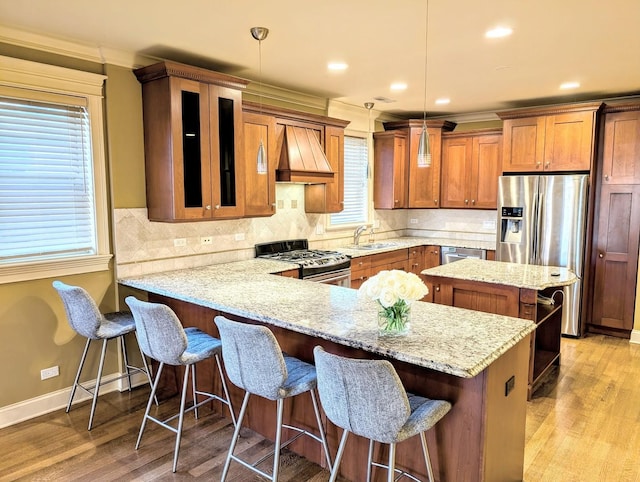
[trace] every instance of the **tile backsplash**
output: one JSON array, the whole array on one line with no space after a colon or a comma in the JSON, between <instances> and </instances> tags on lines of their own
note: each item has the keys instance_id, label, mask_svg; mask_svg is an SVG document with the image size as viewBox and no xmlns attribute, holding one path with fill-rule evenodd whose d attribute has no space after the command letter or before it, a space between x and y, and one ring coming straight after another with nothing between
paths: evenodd
<instances>
[{"instance_id":1,"label":"tile backsplash","mask_svg":"<svg viewBox=\"0 0 640 482\"><path fill-rule=\"evenodd\" d=\"M148 220L146 208L118 209L114 210L115 254L118 277L127 277L159 272L248 259L254 257L254 244L283 239L307 238L313 248L328 249L351 244L353 229L326 229L329 216L304 212L304 186L300 184L276 184L276 213L269 217L177 223L152 222ZM432 237L446 237L494 240L496 211L445 210L441 209L429 210L375 210L376 240L406 235ZM211 238L211 244L202 244L202 237Z\"/></svg>"}]
</instances>

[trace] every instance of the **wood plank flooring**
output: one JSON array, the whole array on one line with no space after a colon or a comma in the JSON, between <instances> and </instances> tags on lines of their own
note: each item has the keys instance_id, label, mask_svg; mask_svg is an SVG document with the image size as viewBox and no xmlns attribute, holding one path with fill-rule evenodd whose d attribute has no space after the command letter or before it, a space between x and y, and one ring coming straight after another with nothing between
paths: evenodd
<instances>
[{"instance_id":1,"label":"wood plank flooring","mask_svg":"<svg viewBox=\"0 0 640 482\"><path fill-rule=\"evenodd\" d=\"M529 481L597 482L640 481L640 345L631 345L625 340L598 335L576 340L563 338L561 366L536 393L528 405L527 418L524 480ZM89 406L86 402L73 408L68 415L61 410L0 430L0 481L97 481L218 480L232 433L231 419L203 411L198 422L191 416L186 417L177 474L171 473L174 434L155 425L149 425L139 450L133 450L148 394L146 387L131 392L106 394L99 400L92 432L86 430ZM281 481L328 481L328 471L285 450L282 460ZM245 428L239 447L245 455L257 460L270 449L272 444ZM262 479L237 464L232 464L229 481L256 481ZM161 404L158 410L161 415L176 409L176 398ZM260 466L267 470L270 459Z\"/></svg>"}]
</instances>

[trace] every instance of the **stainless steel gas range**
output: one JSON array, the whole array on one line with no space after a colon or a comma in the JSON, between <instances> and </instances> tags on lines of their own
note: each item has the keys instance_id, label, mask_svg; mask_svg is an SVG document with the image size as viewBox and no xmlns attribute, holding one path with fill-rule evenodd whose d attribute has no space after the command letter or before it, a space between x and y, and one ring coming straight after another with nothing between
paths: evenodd
<instances>
[{"instance_id":1,"label":"stainless steel gas range","mask_svg":"<svg viewBox=\"0 0 640 482\"><path fill-rule=\"evenodd\" d=\"M312 281L346 287L350 287L351 261L349 256L335 251L309 249L307 239L295 239L263 243L255 245L256 257L259 257L299 264L299 278Z\"/></svg>"}]
</instances>

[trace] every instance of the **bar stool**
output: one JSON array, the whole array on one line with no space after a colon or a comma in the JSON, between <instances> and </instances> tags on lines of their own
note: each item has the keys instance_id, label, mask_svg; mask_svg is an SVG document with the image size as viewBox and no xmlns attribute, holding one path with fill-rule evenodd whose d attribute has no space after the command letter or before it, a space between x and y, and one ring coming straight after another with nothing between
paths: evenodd
<instances>
[{"instance_id":1,"label":"bar stool","mask_svg":"<svg viewBox=\"0 0 640 482\"><path fill-rule=\"evenodd\" d=\"M193 410L196 420L198 417L198 407L213 400L218 400L228 406L234 426L236 422L225 379L221 368L219 356L222 349L221 341L194 327L183 328L176 314L167 305L141 301L130 295L125 301L131 309L135 320L140 347L149 357L159 362L159 366L140 429L135 449L139 448L147 420L150 420L175 433L176 437L172 470L176 472L185 412ZM163 421L148 414L149 413L165 364L185 367L179 412ZM224 393L224 398L214 394L197 390L196 379L196 363L214 357ZM193 405L186 409L186 398L190 371L192 387ZM178 417L178 426L174 427L168 423ZM197 395L207 396L205 400L198 402Z\"/></svg>"},{"instance_id":2,"label":"bar stool","mask_svg":"<svg viewBox=\"0 0 640 482\"><path fill-rule=\"evenodd\" d=\"M129 390L131 392L131 371L144 372L151 386L151 375L144 355L141 351L144 368L129 365L124 335L135 332L135 322L130 312L117 312L101 314L93 298L81 287L69 285L57 280L52 283L62 300L68 321L73 330L87 339L74 382L66 409L69 413L77 387L92 395L92 402L88 426L88 430L92 429L93 420L99 394L99 386L127 377ZM116 378L110 378L107 382L102 382L102 376L108 340L120 338L126 373ZM82 385L79 381L91 342L95 340L102 340L103 342L95 385L88 387Z\"/></svg>"},{"instance_id":3,"label":"bar stool","mask_svg":"<svg viewBox=\"0 0 640 482\"><path fill-rule=\"evenodd\" d=\"M315 369L312 365L283 353L274 335L267 327L232 321L222 316L216 316L214 321L218 327L223 347L223 358L229 379L237 386L246 391L220 481L225 482L232 459L273 482L278 480L280 450L302 435L307 435L322 444L328 467L331 468L331 460L319 412L315 391L317 381ZM251 393L277 402L277 417L275 450L251 465L233 454L239 435L242 422ZM283 415L284 399L301 394L306 392L310 393L320 436L294 426L283 424ZM255 467L271 455L274 455L273 470L271 475ZM294 437L281 444L282 426L298 432Z\"/></svg>"},{"instance_id":4,"label":"bar stool","mask_svg":"<svg viewBox=\"0 0 640 482\"><path fill-rule=\"evenodd\" d=\"M450 402L420 397L406 392L392 364L385 360L373 360L351 359L327 353L322 347L316 346L314 352L318 381L318 389L323 408L330 421L343 429L343 432L331 475L330 481L335 481L349 432L369 439L369 448L367 472L367 482L371 477L371 466L385 467L388 472L388 481L393 482L396 472L417 481L416 477L395 467L396 444L413 436L419 434L428 475L430 482L434 480L425 434L431 428L451 409ZM374 441L390 445L388 465L372 462Z\"/></svg>"}]
</instances>

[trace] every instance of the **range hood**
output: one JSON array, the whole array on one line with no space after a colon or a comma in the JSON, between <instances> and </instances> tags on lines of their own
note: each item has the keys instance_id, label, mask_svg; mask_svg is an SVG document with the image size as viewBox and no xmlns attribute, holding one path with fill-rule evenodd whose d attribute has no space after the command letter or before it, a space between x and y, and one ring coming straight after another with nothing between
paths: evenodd
<instances>
[{"instance_id":1,"label":"range hood","mask_svg":"<svg viewBox=\"0 0 640 482\"><path fill-rule=\"evenodd\" d=\"M302 127L286 125L284 131L284 137L280 154L279 164L276 173L276 181L309 183L307 184L332 183L334 179L334 174L317 137L314 130Z\"/></svg>"}]
</instances>

